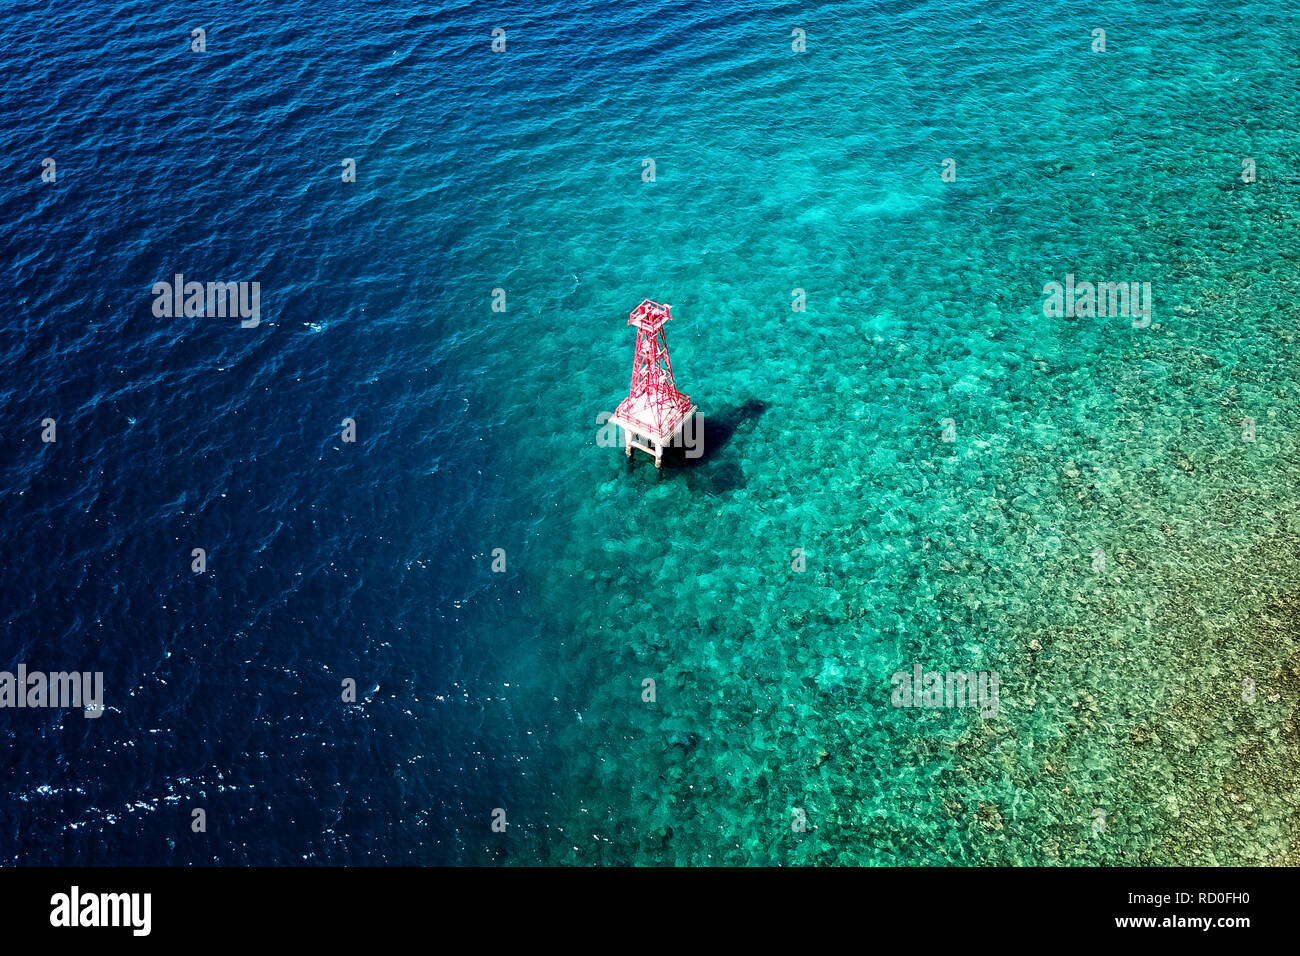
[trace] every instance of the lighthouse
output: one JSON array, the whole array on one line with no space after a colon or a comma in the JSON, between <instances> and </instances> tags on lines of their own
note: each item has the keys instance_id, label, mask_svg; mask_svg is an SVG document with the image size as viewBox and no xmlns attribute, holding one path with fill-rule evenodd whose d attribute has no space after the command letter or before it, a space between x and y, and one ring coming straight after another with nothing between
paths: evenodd
<instances>
[{"instance_id":1,"label":"lighthouse","mask_svg":"<svg viewBox=\"0 0 1300 956\"><path fill-rule=\"evenodd\" d=\"M625 453L630 459L633 447L654 455L656 469L662 467L663 449L680 437L683 426L696 410L689 397L676 389L663 327L671 318L671 306L646 299L631 312L628 324L637 328L637 334L629 395L619 405L609 421L623 430Z\"/></svg>"}]
</instances>

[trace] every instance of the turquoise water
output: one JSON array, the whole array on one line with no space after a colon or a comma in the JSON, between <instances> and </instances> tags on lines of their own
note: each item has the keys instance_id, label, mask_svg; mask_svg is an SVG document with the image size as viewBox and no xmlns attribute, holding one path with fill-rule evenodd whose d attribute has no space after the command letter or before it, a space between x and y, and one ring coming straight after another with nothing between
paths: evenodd
<instances>
[{"instance_id":1,"label":"turquoise water","mask_svg":"<svg viewBox=\"0 0 1300 956\"><path fill-rule=\"evenodd\" d=\"M456 259L456 312L487 319L491 288L508 289L510 310L483 338L478 368L498 384L483 416L506 423L491 436L531 514L521 567L544 636L548 692L578 712L553 730L561 779L552 801L520 809L535 840L513 858L588 863L1272 863L1297 860L1297 450L1297 87L1300 22L1280 5L1179 3L1170 6L929 3L646 11L629 22L528 23L500 69L525 95L476 115L482 136L476 210ZM669 341L680 386L728 435L702 462L664 470L596 444L596 418L625 392L633 339L624 315L645 296L675 305ZM1002 678L1000 715L892 709L889 676L918 662L939 670L996 670ZM1070 273L1096 281L1150 281L1155 305L1148 329L1124 317L1044 318L1042 286ZM807 28L808 52L791 53L790 28ZM1095 26L1108 30L1106 53L1090 51ZM1256 160L1258 181L1241 182L1243 156ZM807 290L807 312L791 312L792 289ZM657 702L641 701L642 679L657 681ZM808 833L791 830L793 808L806 811ZM1257 420L1256 442L1242 441L1243 418ZM791 570L793 548L806 550L806 571ZM641 181L643 158L656 161L655 182ZM956 159L956 182L940 177L946 157Z\"/></svg>"}]
</instances>

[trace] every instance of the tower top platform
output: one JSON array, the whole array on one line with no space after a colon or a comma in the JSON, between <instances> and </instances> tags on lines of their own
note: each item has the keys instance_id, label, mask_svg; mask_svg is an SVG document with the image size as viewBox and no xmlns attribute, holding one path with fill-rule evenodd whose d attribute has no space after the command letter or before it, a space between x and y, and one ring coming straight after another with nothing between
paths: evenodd
<instances>
[{"instance_id":1,"label":"tower top platform","mask_svg":"<svg viewBox=\"0 0 1300 956\"><path fill-rule=\"evenodd\" d=\"M671 305L657 303L647 298L632 311L627 323L651 334L657 333L667 321L671 320Z\"/></svg>"}]
</instances>

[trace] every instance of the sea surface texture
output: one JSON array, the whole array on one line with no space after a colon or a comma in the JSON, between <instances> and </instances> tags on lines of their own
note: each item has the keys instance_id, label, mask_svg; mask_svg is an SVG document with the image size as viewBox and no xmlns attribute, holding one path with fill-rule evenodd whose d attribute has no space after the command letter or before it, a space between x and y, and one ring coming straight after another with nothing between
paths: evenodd
<instances>
[{"instance_id":1,"label":"sea surface texture","mask_svg":"<svg viewBox=\"0 0 1300 956\"><path fill-rule=\"evenodd\" d=\"M685 2L247 2L9 3L0 27L0 670L103 672L104 710L0 708L0 864L1300 864L1300 12L1293 2L974 0L827 3ZM628 391L634 335L626 316L644 297L673 304L667 335L678 383L703 414L703 455L626 459L598 424ZM184 281L260 283L260 318L158 314L154 286ZM996 674L996 708L896 707L894 674ZM1045 285L1149 282L1150 314L1053 314Z\"/></svg>"}]
</instances>

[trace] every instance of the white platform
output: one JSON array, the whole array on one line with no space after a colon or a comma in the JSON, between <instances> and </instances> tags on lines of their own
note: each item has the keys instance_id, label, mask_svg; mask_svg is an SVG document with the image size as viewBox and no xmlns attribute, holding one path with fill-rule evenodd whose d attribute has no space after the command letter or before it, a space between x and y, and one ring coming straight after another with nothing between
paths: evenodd
<instances>
[{"instance_id":1,"label":"white platform","mask_svg":"<svg viewBox=\"0 0 1300 956\"><path fill-rule=\"evenodd\" d=\"M632 449L636 448L654 455L656 468L662 466L663 449L673 443L681 434L683 426L697 410L697 406L691 405L685 413L662 432L656 432L648 425L634 421L617 411L608 421L623 429L625 453L631 458ZM644 396L640 396L628 410L632 416L652 418L650 405ZM643 439L647 444L642 444L635 439ZM625 407L620 404L620 411Z\"/></svg>"}]
</instances>

